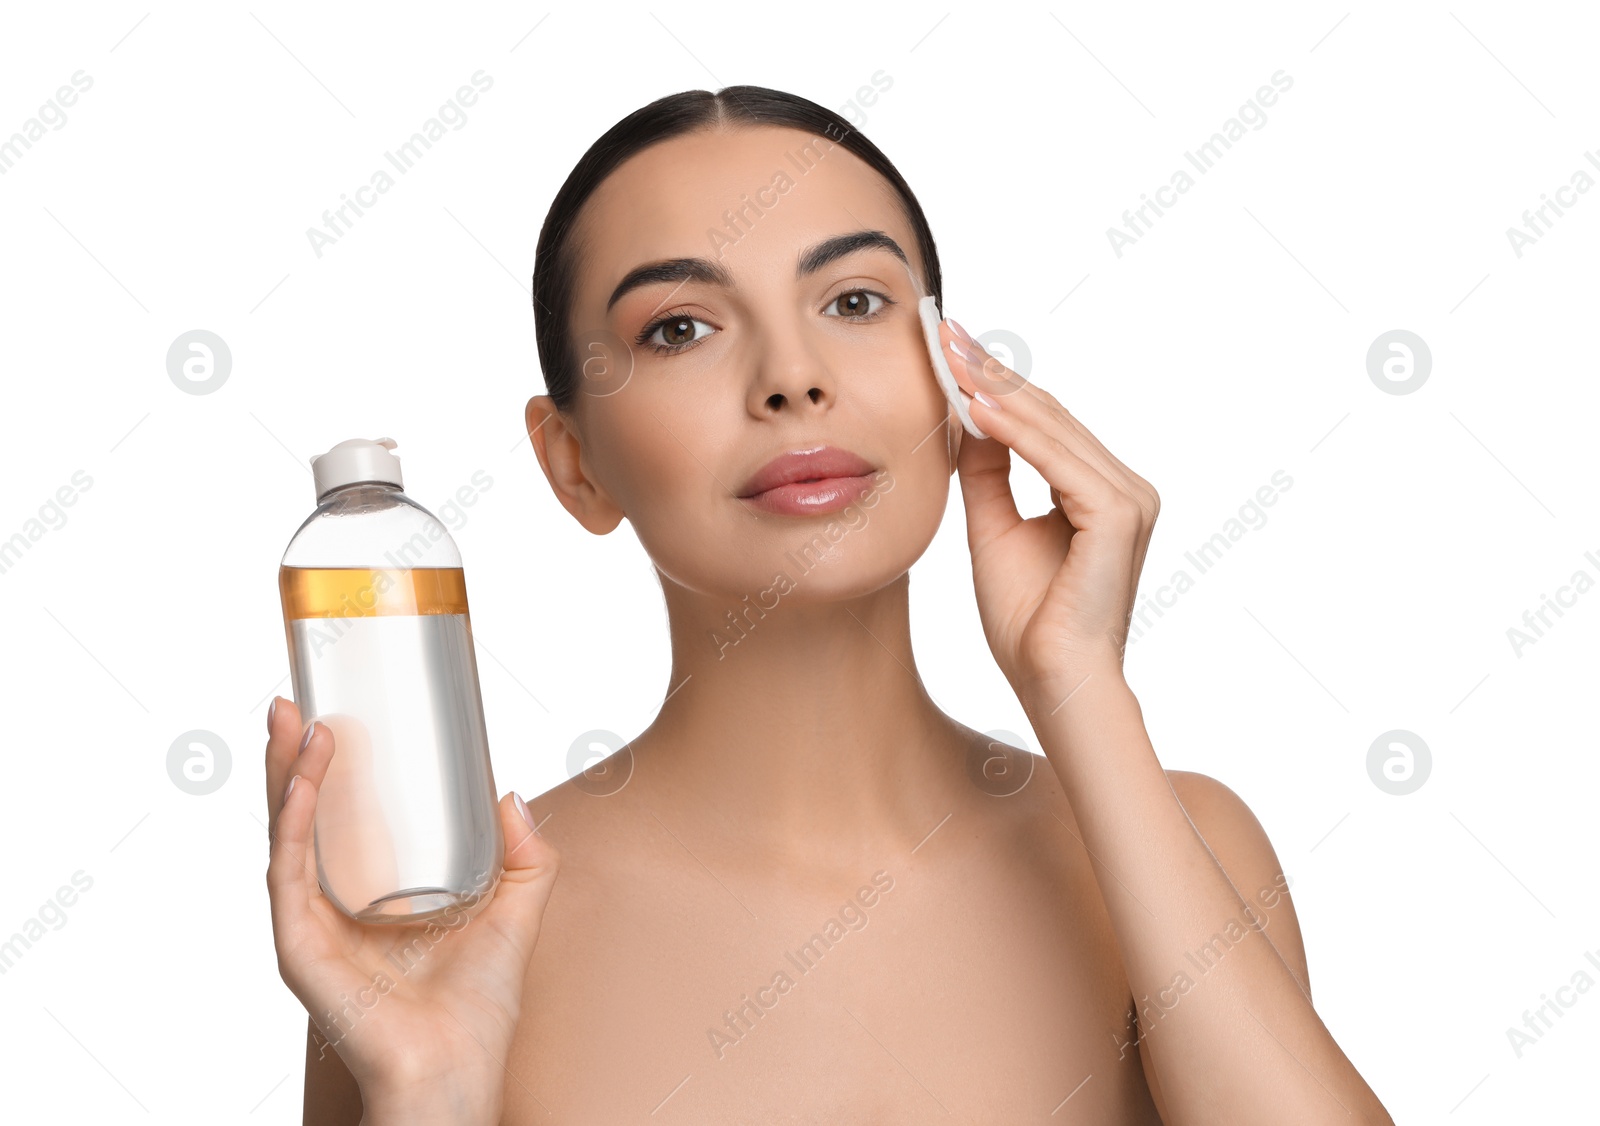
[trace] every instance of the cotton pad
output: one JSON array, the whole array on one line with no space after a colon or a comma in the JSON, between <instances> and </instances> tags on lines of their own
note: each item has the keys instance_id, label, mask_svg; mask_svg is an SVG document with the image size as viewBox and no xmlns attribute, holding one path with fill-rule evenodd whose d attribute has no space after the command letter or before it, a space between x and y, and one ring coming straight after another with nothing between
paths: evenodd
<instances>
[{"instance_id":1,"label":"cotton pad","mask_svg":"<svg viewBox=\"0 0 1600 1126\"><path fill-rule=\"evenodd\" d=\"M936 307L937 299L934 295L920 297L918 310L926 345L936 378L948 401L954 408L966 431L979 439L988 439L988 435L979 428L971 416L968 406L970 398L959 386L946 360L939 336L940 318ZM907 272L915 289L920 295L921 287L908 265Z\"/></svg>"}]
</instances>

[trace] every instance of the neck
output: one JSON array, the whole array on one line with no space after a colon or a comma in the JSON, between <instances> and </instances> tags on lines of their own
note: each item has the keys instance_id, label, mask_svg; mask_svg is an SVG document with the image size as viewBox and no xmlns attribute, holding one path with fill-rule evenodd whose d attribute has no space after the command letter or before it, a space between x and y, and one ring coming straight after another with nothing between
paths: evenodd
<instances>
[{"instance_id":1,"label":"neck","mask_svg":"<svg viewBox=\"0 0 1600 1126\"><path fill-rule=\"evenodd\" d=\"M633 743L652 792L713 808L769 853L799 861L851 863L889 847L915 845L970 788L965 773L963 729L938 708L923 686L910 645L907 574L875 591L852 599L803 603L794 595L752 597L731 608L726 600L690 591L661 575L670 620L672 671L666 700L656 718Z\"/></svg>"}]
</instances>

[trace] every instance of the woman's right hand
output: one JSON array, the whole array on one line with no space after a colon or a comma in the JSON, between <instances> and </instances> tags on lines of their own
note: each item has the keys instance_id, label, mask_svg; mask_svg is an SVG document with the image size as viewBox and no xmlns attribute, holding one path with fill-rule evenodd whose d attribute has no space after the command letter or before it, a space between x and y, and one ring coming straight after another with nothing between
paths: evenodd
<instances>
[{"instance_id":1,"label":"woman's right hand","mask_svg":"<svg viewBox=\"0 0 1600 1126\"><path fill-rule=\"evenodd\" d=\"M314 814L320 787L335 752L333 732L318 722L302 752L302 722L296 704L278 696L269 712L266 772L271 849L267 880L280 974L361 1087L368 1123L381 1120L389 1106L407 1106L408 1121L423 1121L419 1098L457 1122L498 1122L506 1072L504 1065L520 1014L524 981L559 864L559 852L536 832L515 792L501 799L499 809L505 844L504 871L489 903L469 918L464 913L423 924L362 924L345 915L319 889L313 845ZM389 953L411 943L413 955L389 960Z\"/></svg>"}]
</instances>

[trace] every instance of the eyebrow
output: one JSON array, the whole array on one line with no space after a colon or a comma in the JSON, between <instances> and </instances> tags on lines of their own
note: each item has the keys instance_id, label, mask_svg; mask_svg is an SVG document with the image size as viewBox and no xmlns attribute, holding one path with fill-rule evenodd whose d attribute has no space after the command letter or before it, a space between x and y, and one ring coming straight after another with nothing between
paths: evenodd
<instances>
[{"instance_id":1,"label":"eyebrow","mask_svg":"<svg viewBox=\"0 0 1600 1126\"><path fill-rule=\"evenodd\" d=\"M642 265L629 272L614 289L607 303L607 313L624 295L637 288L663 282L697 281L727 289L735 287L732 274L719 262L699 256L663 260ZM884 249L893 254L909 267L907 255L897 242L885 232L877 230L860 230L831 237L802 251L797 261L795 277L799 280L822 269L837 259L868 249Z\"/></svg>"}]
</instances>

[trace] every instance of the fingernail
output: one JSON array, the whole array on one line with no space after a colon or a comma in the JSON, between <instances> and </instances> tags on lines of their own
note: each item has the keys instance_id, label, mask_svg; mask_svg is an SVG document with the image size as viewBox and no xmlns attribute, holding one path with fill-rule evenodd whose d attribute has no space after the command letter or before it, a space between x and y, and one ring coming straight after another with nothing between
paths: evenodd
<instances>
[{"instance_id":1,"label":"fingernail","mask_svg":"<svg viewBox=\"0 0 1600 1126\"><path fill-rule=\"evenodd\" d=\"M981 391L975 391L973 397L990 409L997 411L1002 409L998 401L993 399Z\"/></svg>"},{"instance_id":2,"label":"fingernail","mask_svg":"<svg viewBox=\"0 0 1600 1126\"><path fill-rule=\"evenodd\" d=\"M284 804L286 804L297 780L298 775L292 775L284 794Z\"/></svg>"},{"instance_id":3,"label":"fingernail","mask_svg":"<svg viewBox=\"0 0 1600 1126\"><path fill-rule=\"evenodd\" d=\"M952 339L949 346L953 353L963 360L971 364L981 364L981 358L973 352L959 339Z\"/></svg>"},{"instance_id":4,"label":"fingernail","mask_svg":"<svg viewBox=\"0 0 1600 1126\"><path fill-rule=\"evenodd\" d=\"M267 725L270 734L273 723L276 707L279 697L275 695L269 707L269 713L267 719Z\"/></svg>"},{"instance_id":5,"label":"fingernail","mask_svg":"<svg viewBox=\"0 0 1600 1126\"><path fill-rule=\"evenodd\" d=\"M961 337L972 345L975 350L980 349L977 341L956 321L952 318L947 318L949 323L952 327Z\"/></svg>"},{"instance_id":6,"label":"fingernail","mask_svg":"<svg viewBox=\"0 0 1600 1126\"><path fill-rule=\"evenodd\" d=\"M299 752L302 753L306 750L313 735L317 721L313 720L306 726L305 731L299 746Z\"/></svg>"},{"instance_id":7,"label":"fingernail","mask_svg":"<svg viewBox=\"0 0 1600 1126\"><path fill-rule=\"evenodd\" d=\"M519 794L513 791L514 804L518 812L530 828L535 834L539 835L532 816L530 811Z\"/></svg>"}]
</instances>

